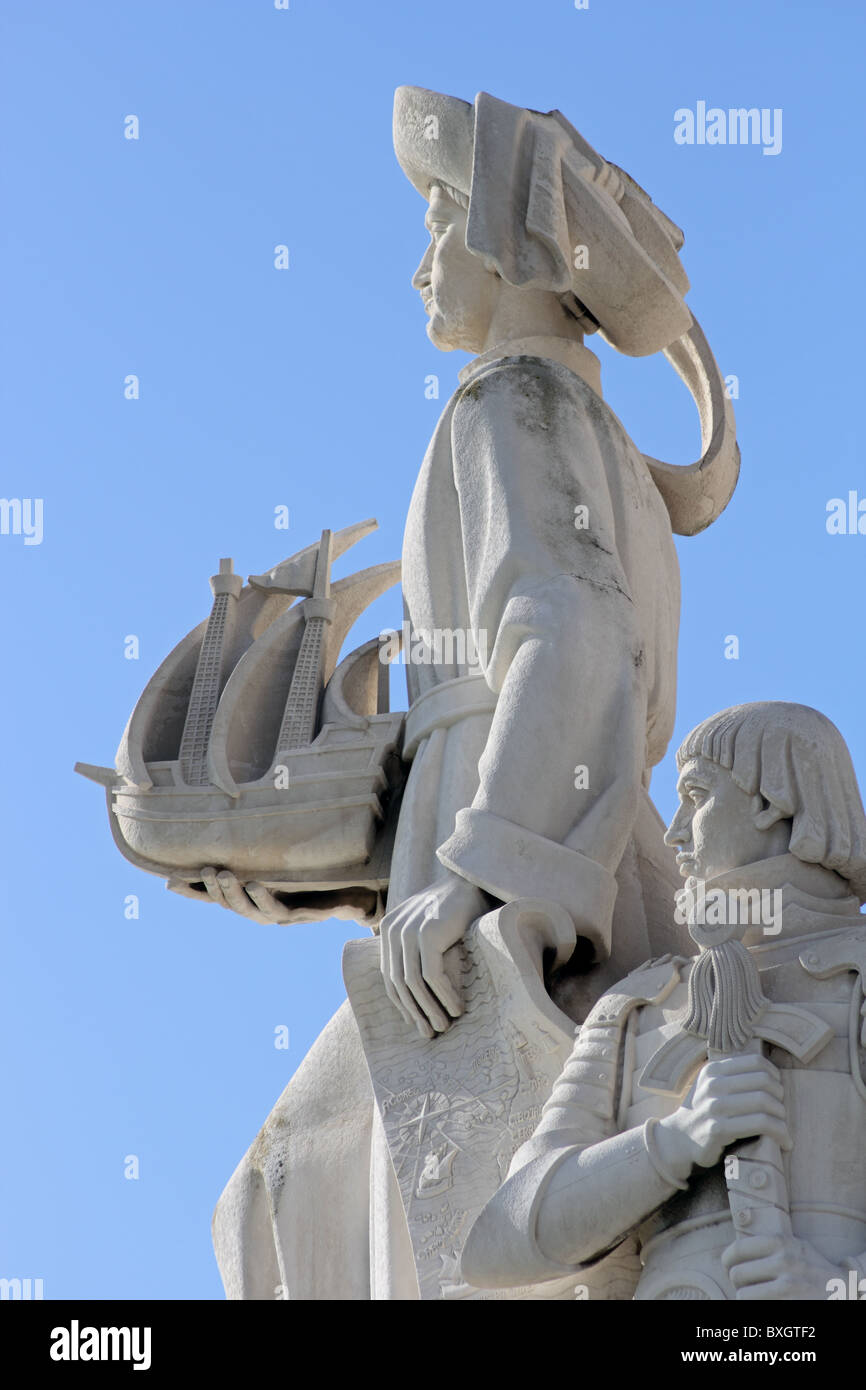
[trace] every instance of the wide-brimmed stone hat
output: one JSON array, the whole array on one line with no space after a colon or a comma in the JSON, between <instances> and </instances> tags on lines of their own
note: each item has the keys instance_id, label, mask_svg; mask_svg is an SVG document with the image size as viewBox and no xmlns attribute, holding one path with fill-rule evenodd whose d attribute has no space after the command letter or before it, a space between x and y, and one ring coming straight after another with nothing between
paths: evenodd
<instances>
[{"instance_id":1,"label":"wide-brimmed stone hat","mask_svg":"<svg viewBox=\"0 0 866 1390\"><path fill-rule=\"evenodd\" d=\"M395 92L394 143L399 163L415 187L426 197L435 181L451 186L469 199L466 245L512 285L571 294L590 314L607 340L628 355L644 355L665 348L688 330L692 319L683 299L689 283L677 254L684 235L627 174L601 157L556 110L545 114L511 105L483 92L472 103L421 88L405 86Z\"/></svg>"},{"instance_id":2,"label":"wide-brimmed stone hat","mask_svg":"<svg viewBox=\"0 0 866 1390\"><path fill-rule=\"evenodd\" d=\"M643 455L670 514L673 530L692 535L709 525L725 507L737 483L739 460L732 405L709 345L683 298L690 285L678 255L684 239L682 231L626 172L600 156L558 110L544 113L511 105L483 92L472 103L412 85L396 90L394 110L394 146L401 168L425 199L434 183L442 183L468 199L466 246L514 287L552 290L574 312L584 332L596 330L619 351L636 357L663 350L688 388L699 410L703 453L696 463L680 467Z\"/></svg>"}]
</instances>

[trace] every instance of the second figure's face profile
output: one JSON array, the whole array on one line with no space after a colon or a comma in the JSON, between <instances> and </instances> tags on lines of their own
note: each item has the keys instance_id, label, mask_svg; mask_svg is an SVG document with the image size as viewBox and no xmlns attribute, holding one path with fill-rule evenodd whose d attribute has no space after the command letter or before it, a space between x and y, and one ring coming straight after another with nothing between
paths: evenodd
<instances>
[{"instance_id":1,"label":"second figure's face profile","mask_svg":"<svg viewBox=\"0 0 866 1390\"><path fill-rule=\"evenodd\" d=\"M755 820L764 808L762 797L746 793L735 781L728 770L705 758L696 757L687 761L681 771L677 787L680 804L665 835L665 843L677 849L677 861L681 875L707 881L720 875L787 851L790 823L779 819L767 828L760 828Z\"/></svg>"}]
</instances>

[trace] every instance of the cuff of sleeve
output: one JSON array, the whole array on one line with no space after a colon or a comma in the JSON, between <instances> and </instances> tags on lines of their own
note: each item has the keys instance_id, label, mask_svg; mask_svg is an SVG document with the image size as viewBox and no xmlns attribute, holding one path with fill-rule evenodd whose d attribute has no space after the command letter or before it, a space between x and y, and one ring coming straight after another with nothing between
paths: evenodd
<instances>
[{"instance_id":1,"label":"cuff of sleeve","mask_svg":"<svg viewBox=\"0 0 866 1390\"><path fill-rule=\"evenodd\" d=\"M550 1172L545 1187L543 1212L536 1206L534 1233L538 1248L552 1259L575 1258L577 1269L588 1268L632 1234L684 1184L656 1166L646 1140L646 1126L638 1126L589 1147L561 1151L562 1163Z\"/></svg>"},{"instance_id":2,"label":"cuff of sleeve","mask_svg":"<svg viewBox=\"0 0 866 1390\"><path fill-rule=\"evenodd\" d=\"M659 1153L656 1141L655 1133L659 1120L652 1117L645 1122L643 1137L648 1156L653 1167L664 1182L675 1188L686 1190L689 1184L681 1180L668 1170Z\"/></svg>"},{"instance_id":3,"label":"cuff of sleeve","mask_svg":"<svg viewBox=\"0 0 866 1390\"><path fill-rule=\"evenodd\" d=\"M441 863L494 897L506 902L522 898L539 898L560 903L572 917L578 934L592 940L601 959L610 954L612 914L618 886L614 875L588 857L485 810L470 808L458 811L454 832L436 853Z\"/></svg>"},{"instance_id":4,"label":"cuff of sleeve","mask_svg":"<svg viewBox=\"0 0 866 1390\"><path fill-rule=\"evenodd\" d=\"M581 1266L560 1264L544 1254L536 1238L537 1211L550 1181L558 1167L573 1151L569 1149L557 1149L535 1159L509 1177L479 1215L471 1228L460 1259L461 1275L473 1287L494 1288L537 1283L576 1272Z\"/></svg>"}]
</instances>

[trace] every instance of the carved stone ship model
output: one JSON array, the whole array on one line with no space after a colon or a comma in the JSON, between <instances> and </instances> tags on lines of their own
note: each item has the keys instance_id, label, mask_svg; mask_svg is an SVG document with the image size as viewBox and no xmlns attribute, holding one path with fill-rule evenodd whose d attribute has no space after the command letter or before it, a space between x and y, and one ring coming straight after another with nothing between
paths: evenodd
<instances>
[{"instance_id":1,"label":"carved stone ship model","mask_svg":"<svg viewBox=\"0 0 866 1390\"><path fill-rule=\"evenodd\" d=\"M400 562L381 564L331 583L330 564L377 525L372 519L334 533L324 531L320 540L245 586L227 559L210 582L214 596L211 614L179 643L146 686L121 739L115 769L78 763L75 771L105 785L113 835L122 853L139 868L195 886L204 865L230 869L243 880L254 879L275 890L330 891L363 887L381 891L387 883L391 833L387 813L401 786L402 713L389 713L388 666L380 658L380 639L369 641L337 663L344 637L367 606L400 579Z\"/></svg>"}]
</instances>

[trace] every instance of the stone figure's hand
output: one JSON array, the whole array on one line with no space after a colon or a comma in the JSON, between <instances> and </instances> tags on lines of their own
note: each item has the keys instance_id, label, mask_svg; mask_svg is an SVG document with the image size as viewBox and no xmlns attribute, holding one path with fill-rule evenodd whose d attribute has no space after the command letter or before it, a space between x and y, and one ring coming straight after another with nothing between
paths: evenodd
<instances>
[{"instance_id":1,"label":"stone figure's hand","mask_svg":"<svg viewBox=\"0 0 866 1390\"><path fill-rule=\"evenodd\" d=\"M205 886L207 897L179 878L169 878L166 885L170 890L199 901L210 901L235 912L252 921L262 925L287 924L307 918L297 911L286 907L263 885L254 881L242 884L235 874L227 870L218 871L212 867L204 867L201 871L201 880Z\"/></svg>"},{"instance_id":2,"label":"stone figure's hand","mask_svg":"<svg viewBox=\"0 0 866 1390\"><path fill-rule=\"evenodd\" d=\"M791 1140L786 1124L782 1085L778 1070L766 1057L748 1053L706 1063L681 1107L656 1125L656 1140L662 1160L680 1180L686 1180L694 1166L711 1167L718 1162L725 1148L738 1141L763 1136L774 1138L782 1148L790 1148Z\"/></svg>"},{"instance_id":3,"label":"stone figure's hand","mask_svg":"<svg viewBox=\"0 0 866 1390\"><path fill-rule=\"evenodd\" d=\"M447 881L414 895L385 915L380 928L380 961L386 992L407 1023L414 1023L423 1037L429 1038L447 1029L451 1021L463 1012L459 993L448 976L443 959L446 951L463 937L469 925L488 909L487 899L481 890L454 873Z\"/></svg>"},{"instance_id":4,"label":"stone figure's hand","mask_svg":"<svg viewBox=\"0 0 866 1390\"><path fill-rule=\"evenodd\" d=\"M750 1236L740 1236L722 1253L722 1262L737 1292L738 1299L746 1301L780 1301L789 1300L826 1301L829 1296L829 1282L834 1279L848 1283L847 1271L832 1264L807 1242L793 1238Z\"/></svg>"}]
</instances>

